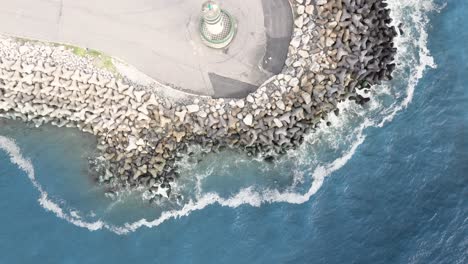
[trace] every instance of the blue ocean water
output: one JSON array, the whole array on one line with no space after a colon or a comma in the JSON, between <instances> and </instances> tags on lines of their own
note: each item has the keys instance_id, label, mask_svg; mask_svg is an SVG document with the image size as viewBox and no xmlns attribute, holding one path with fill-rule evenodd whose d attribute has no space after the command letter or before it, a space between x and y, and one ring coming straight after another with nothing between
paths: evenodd
<instances>
[{"instance_id":1,"label":"blue ocean water","mask_svg":"<svg viewBox=\"0 0 468 264\"><path fill-rule=\"evenodd\" d=\"M462 0L434 1L425 0L399 1L388 1L394 11L395 23L404 22L405 35L397 41L400 52L395 80L378 88L371 103L363 108L348 104L343 106L343 116L329 118L334 125L311 135L304 147L292 153L275 164L264 164L237 153L214 154L204 158L199 164L184 163L179 186L174 189L184 197L182 201L161 202L159 206L149 205L130 192L115 201L107 199L88 174L88 157L92 157L96 143L93 137L71 129L61 129L48 126L36 129L18 122L0 121L0 263L468 263L468 140L468 30L468 2Z\"/></svg>"}]
</instances>

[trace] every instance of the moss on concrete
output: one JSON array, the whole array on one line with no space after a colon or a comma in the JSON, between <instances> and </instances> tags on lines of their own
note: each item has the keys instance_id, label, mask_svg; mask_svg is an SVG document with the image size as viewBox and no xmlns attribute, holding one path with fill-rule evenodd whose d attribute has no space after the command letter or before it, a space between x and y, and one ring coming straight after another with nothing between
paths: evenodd
<instances>
[{"instance_id":1,"label":"moss on concrete","mask_svg":"<svg viewBox=\"0 0 468 264\"><path fill-rule=\"evenodd\" d=\"M96 66L103 69L107 70L114 74L114 75L119 76L119 74L112 60L112 57L102 52L93 49L89 49L70 45L62 45L69 49L76 55L82 57L86 57L91 58Z\"/></svg>"},{"instance_id":2,"label":"moss on concrete","mask_svg":"<svg viewBox=\"0 0 468 264\"><path fill-rule=\"evenodd\" d=\"M45 45L49 45L55 47L62 46L69 50L74 54L78 56L83 57L90 58L93 62L96 67L109 71L117 77L120 78L121 76L118 71L113 62L112 57L102 52L95 50L66 44L51 42L47 42L29 39L17 37L16 36L15 40L22 44L24 44L28 42L33 43L39 43Z\"/></svg>"}]
</instances>

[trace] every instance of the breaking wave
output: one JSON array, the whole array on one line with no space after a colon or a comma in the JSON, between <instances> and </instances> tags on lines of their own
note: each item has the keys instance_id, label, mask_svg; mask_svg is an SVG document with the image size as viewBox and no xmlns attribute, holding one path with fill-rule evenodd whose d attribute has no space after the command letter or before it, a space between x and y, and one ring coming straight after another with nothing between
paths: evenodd
<instances>
[{"instance_id":1,"label":"breaking wave","mask_svg":"<svg viewBox=\"0 0 468 264\"><path fill-rule=\"evenodd\" d=\"M34 168L30 160L24 157L19 148L12 139L0 136L0 149L9 154L10 161L26 173L33 185L40 192L39 204L45 209L53 213L58 217L78 226L92 231L106 229L118 234L125 234L143 227L155 227L168 220L186 216L193 212L214 204L234 208L243 205L258 207L266 203L275 203L279 202L295 204L306 203L322 186L326 177L343 167L353 156L360 145L365 141L367 127L382 127L393 119L397 113L406 108L412 101L415 89L425 70L437 67L427 47L428 35L426 31L429 21L428 16L430 12L439 11L442 7L436 7L431 1L421 0L396 0L387 2L392 10L393 24L397 27L401 23L404 34L394 39L398 50L396 58L397 67L394 73L394 80L379 86L371 91L372 99L365 108L349 102L340 103L340 116L330 115L329 120L334 125L330 127L324 127L309 135L301 148L290 152L273 166L275 170L283 166L294 169L291 178L287 179L288 185L284 188L276 188L269 184L264 186L252 185L245 187L240 186L237 191L222 195L214 190L205 189L203 182L210 178L219 169L230 169L229 165L210 164L192 175L192 186L189 181L184 188L193 188L192 193L180 208L164 211L153 220L142 219L120 225L116 225L103 220L89 221L83 219L77 211L65 209L50 198L35 178ZM239 158L237 162L247 166L252 160ZM272 169L265 166L262 171L271 173ZM184 187L183 183L175 188L181 191Z\"/></svg>"},{"instance_id":2,"label":"breaking wave","mask_svg":"<svg viewBox=\"0 0 468 264\"><path fill-rule=\"evenodd\" d=\"M40 205L45 209L54 213L58 217L63 219L77 226L86 228L93 231L98 230L104 227L106 225L101 221L92 222L92 223L83 221L80 217L77 212L73 211L65 212L60 206L49 199L48 194L44 190L42 186L36 181L34 167L30 160L24 157L15 141L4 136L0 136L0 150L5 151L8 155L10 159L11 163L17 165L20 169L26 173L29 179L35 188L39 191L40 195L38 200Z\"/></svg>"}]
</instances>

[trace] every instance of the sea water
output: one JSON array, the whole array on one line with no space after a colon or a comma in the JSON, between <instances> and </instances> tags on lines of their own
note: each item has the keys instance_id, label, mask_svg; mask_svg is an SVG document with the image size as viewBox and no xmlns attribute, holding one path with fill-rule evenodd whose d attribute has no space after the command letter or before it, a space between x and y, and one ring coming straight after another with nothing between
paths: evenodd
<instances>
[{"instance_id":1,"label":"sea water","mask_svg":"<svg viewBox=\"0 0 468 264\"><path fill-rule=\"evenodd\" d=\"M371 102L363 107L348 103L340 104L341 116L330 115L331 127L325 127L307 137L305 145L273 163L252 159L241 153L230 151L195 156L180 163L181 175L174 189L179 199L161 200L154 205L142 200L139 192L125 192L114 200L107 198L89 171L89 161L95 156L96 138L73 129L49 127L34 128L20 122L0 120L0 263L468 263L468 257L468 112L468 30L468 2L463 0L389 0L395 25L402 23L404 34L396 40L399 51L397 58L398 66L393 80L373 89Z\"/></svg>"}]
</instances>

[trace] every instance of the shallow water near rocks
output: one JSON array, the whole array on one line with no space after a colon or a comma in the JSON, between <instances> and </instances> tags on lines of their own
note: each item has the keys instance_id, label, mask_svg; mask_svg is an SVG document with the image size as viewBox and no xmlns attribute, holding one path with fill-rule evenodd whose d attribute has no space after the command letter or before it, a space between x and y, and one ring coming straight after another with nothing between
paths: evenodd
<instances>
[{"instance_id":1,"label":"shallow water near rocks","mask_svg":"<svg viewBox=\"0 0 468 264\"><path fill-rule=\"evenodd\" d=\"M0 121L0 200L0 263L152 263L199 263L463 263L467 262L468 229L466 224L468 185L468 73L466 45L468 33L463 29L468 22L468 2L451 0L447 1L388 1L396 10L400 21L405 22L405 36L399 40L399 67L392 82L377 88L370 103L363 108L344 103L340 117L331 116L332 127L322 129L309 137L302 148L290 153L273 164L256 161L240 153L226 152L209 154L198 164L182 163L180 179L175 190L183 195L183 200L150 205L134 194L125 194L116 201L109 200L88 175L88 157L93 155L96 143L93 137L75 130L50 127L34 128L19 122ZM31 180L31 170L20 156L9 157L17 149L22 158L30 159L36 182L48 196L44 197Z\"/></svg>"}]
</instances>

